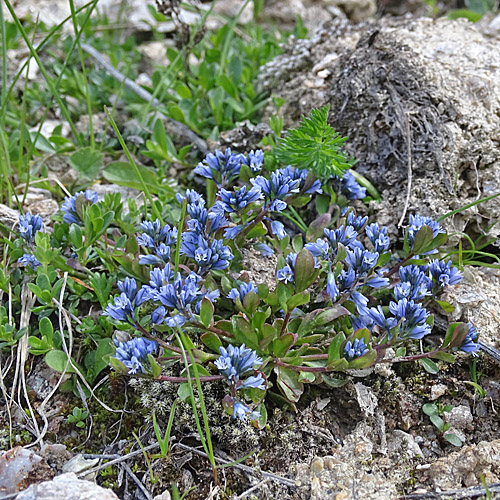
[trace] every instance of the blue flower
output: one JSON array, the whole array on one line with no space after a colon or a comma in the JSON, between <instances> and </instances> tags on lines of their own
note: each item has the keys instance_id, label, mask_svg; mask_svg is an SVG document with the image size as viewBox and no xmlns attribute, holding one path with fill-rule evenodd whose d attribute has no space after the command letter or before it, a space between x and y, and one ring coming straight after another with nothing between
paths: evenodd
<instances>
[{"instance_id":1,"label":"blue flower","mask_svg":"<svg viewBox=\"0 0 500 500\"><path fill-rule=\"evenodd\" d=\"M171 269L170 264L168 264L162 269L157 267L150 271L150 279L149 283L151 288L155 289L159 289L164 286L170 282L174 279L174 273Z\"/></svg>"},{"instance_id":2,"label":"blue flower","mask_svg":"<svg viewBox=\"0 0 500 500\"><path fill-rule=\"evenodd\" d=\"M299 192L300 179L294 179L288 175L282 170L279 169L271 173L271 177L270 179L260 176L250 180L253 185L259 187L264 195L265 203L264 208L269 207L269 211L282 211L287 205L284 199L295 193Z\"/></svg>"},{"instance_id":3,"label":"blue flower","mask_svg":"<svg viewBox=\"0 0 500 500\"><path fill-rule=\"evenodd\" d=\"M352 250L346 247L346 254L345 261L355 272L359 276L365 274L373 268L376 264L379 256L378 252L371 252L359 248L355 248Z\"/></svg>"},{"instance_id":4,"label":"blue flower","mask_svg":"<svg viewBox=\"0 0 500 500\"><path fill-rule=\"evenodd\" d=\"M284 225L281 222L277 221L271 221L271 229L274 235L280 240L284 239L287 235Z\"/></svg>"},{"instance_id":5,"label":"blue flower","mask_svg":"<svg viewBox=\"0 0 500 500\"><path fill-rule=\"evenodd\" d=\"M351 298L357 309L358 313L362 315L368 313L368 307L367 309L368 302L368 298L359 292L352 292L351 294Z\"/></svg>"},{"instance_id":6,"label":"blue flower","mask_svg":"<svg viewBox=\"0 0 500 500\"><path fill-rule=\"evenodd\" d=\"M400 286L396 285L395 290L395 295L398 300L398 296L409 298L407 299L417 301L422 299L426 296L431 294L430 290L432 289L432 283L429 277L421 270L419 266L413 265L408 265L400 268L398 272L401 282L401 284L408 283L410 286L409 292L406 286Z\"/></svg>"},{"instance_id":7,"label":"blue flower","mask_svg":"<svg viewBox=\"0 0 500 500\"><path fill-rule=\"evenodd\" d=\"M214 363L222 374L226 378L229 383L235 383L239 381L242 376L254 371L255 367L262 364L263 360L253 350L246 348L244 344L240 345L242 346L236 347L230 344L227 349L222 346L219 349L221 355Z\"/></svg>"},{"instance_id":8,"label":"blue flower","mask_svg":"<svg viewBox=\"0 0 500 500\"><path fill-rule=\"evenodd\" d=\"M262 390L265 390L266 386L265 385L265 381L261 373L258 373L257 376L251 376L244 380L240 387L237 388L254 388Z\"/></svg>"},{"instance_id":9,"label":"blue flower","mask_svg":"<svg viewBox=\"0 0 500 500\"><path fill-rule=\"evenodd\" d=\"M212 270L221 270L229 267L229 262L234 257L229 247L223 245L223 240L216 239L209 241L202 236L191 232L184 232L182 236L181 253L195 260L198 266L198 274L204 274Z\"/></svg>"},{"instance_id":10,"label":"blue flower","mask_svg":"<svg viewBox=\"0 0 500 500\"><path fill-rule=\"evenodd\" d=\"M320 259L329 260L329 254L330 248L328 242L322 239L317 239L315 243L309 242L311 243L306 243L304 247L310 251L315 258Z\"/></svg>"},{"instance_id":11,"label":"blue flower","mask_svg":"<svg viewBox=\"0 0 500 500\"><path fill-rule=\"evenodd\" d=\"M25 254L17 260L22 265L26 267L30 267L36 271L37 267L41 266L41 263L36 259L35 255Z\"/></svg>"},{"instance_id":12,"label":"blue flower","mask_svg":"<svg viewBox=\"0 0 500 500\"><path fill-rule=\"evenodd\" d=\"M154 354L158 347L157 343L151 340L140 338L135 338L126 342L121 342L116 339L114 341L116 348L115 358L122 363L129 369L127 373L132 374L140 373L144 374L151 370L149 362L147 358L148 354Z\"/></svg>"},{"instance_id":13,"label":"blue flower","mask_svg":"<svg viewBox=\"0 0 500 500\"><path fill-rule=\"evenodd\" d=\"M68 224L74 223L80 225L84 225L80 217L77 212L76 203L77 199L81 198L86 205L90 204L94 204L98 202L98 195L95 191L87 190L85 192L81 191L70 197L65 197L64 201L61 206L61 210L63 211L63 220Z\"/></svg>"},{"instance_id":14,"label":"blue flower","mask_svg":"<svg viewBox=\"0 0 500 500\"><path fill-rule=\"evenodd\" d=\"M177 228L171 226L167 224L162 227L160 222L157 218L155 221L145 221L140 224L140 228L142 229L143 233L136 238L139 245L143 246L150 249L154 249L160 245L163 245L171 247L176 244L177 236Z\"/></svg>"},{"instance_id":15,"label":"blue flower","mask_svg":"<svg viewBox=\"0 0 500 500\"><path fill-rule=\"evenodd\" d=\"M245 405L239 401L235 401L233 407L233 419L239 418L240 420L245 421L247 417L247 414L251 413L253 411Z\"/></svg>"},{"instance_id":16,"label":"blue flower","mask_svg":"<svg viewBox=\"0 0 500 500\"><path fill-rule=\"evenodd\" d=\"M384 330L389 331L397 325L397 319L393 317L386 318L382 308L379 304L377 307L373 307L368 310L368 315L372 322L376 325Z\"/></svg>"},{"instance_id":17,"label":"blue flower","mask_svg":"<svg viewBox=\"0 0 500 500\"><path fill-rule=\"evenodd\" d=\"M293 168L292 166L288 166L281 170L282 174L289 177L294 180L299 180L299 188L301 192L305 189L304 194L311 194L315 193L322 194L321 182L313 177L308 179L309 172L307 169L297 168Z\"/></svg>"},{"instance_id":18,"label":"blue flower","mask_svg":"<svg viewBox=\"0 0 500 500\"><path fill-rule=\"evenodd\" d=\"M342 226L334 230L324 229L324 235L327 239L332 249L336 252L339 244L346 246L351 246L356 239L358 234L352 226Z\"/></svg>"},{"instance_id":19,"label":"blue flower","mask_svg":"<svg viewBox=\"0 0 500 500\"><path fill-rule=\"evenodd\" d=\"M356 331L363 328L368 328L371 330L373 326L373 320L370 316L366 315L362 315L358 317L351 315L350 317L351 325L354 331Z\"/></svg>"},{"instance_id":20,"label":"blue flower","mask_svg":"<svg viewBox=\"0 0 500 500\"><path fill-rule=\"evenodd\" d=\"M224 238L232 240L234 239L245 229L246 225L241 224L239 225L235 225L237 226L227 228L224 232Z\"/></svg>"},{"instance_id":21,"label":"blue flower","mask_svg":"<svg viewBox=\"0 0 500 500\"><path fill-rule=\"evenodd\" d=\"M232 288L229 293L227 297L231 299L235 302L239 296L241 303L249 292L254 292L252 293L258 294L258 289L251 281L248 283L243 282L238 285L238 288Z\"/></svg>"},{"instance_id":22,"label":"blue flower","mask_svg":"<svg viewBox=\"0 0 500 500\"><path fill-rule=\"evenodd\" d=\"M410 215L409 218L408 237L408 241L411 249L413 249L415 238L419 230L424 226L428 226L432 230L433 234L433 239L437 237L439 233L443 233L445 232L441 227L439 223L435 221L430 217L427 217L418 215ZM433 249L432 251L426 252L424 255L435 253L438 251Z\"/></svg>"},{"instance_id":23,"label":"blue flower","mask_svg":"<svg viewBox=\"0 0 500 500\"><path fill-rule=\"evenodd\" d=\"M341 180L341 192L346 198L351 200L358 199L362 199L366 197L366 188L362 187L356 180L354 176L351 172L346 172L343 176Z\"/></svg>"},{"instance_id":24,"label":"blue flower","mask_svg":"<svg viewBox=\"0 0 500 500\"><path fill-rule=\"evenodd\" d=\"M429 313L422 305L411 300L404 298L396 302L391 301L389 305L389 309L399 323L401 320L400 329L400 336L416 339L420 339L431 332L431 326L426 323Z\"/></svg>"},{"instance_id":25,"label":"blue flower","mask_svg":"<svg viewBox=\"0 0 500 500\"><path fill-rule=\"evenodd\" d=\"M193 306L196 311L206 294L202 292L199 286L201 279L196 273L192 273L184 279L179 272L177 275L173 281L162 286L158 289L151 289L151 295L154 300L159 302L167 308L176 309L184 314L189 315Z\"/></svg>"},{"instance_id":26,"label":"blue flower","mask_svg":"<svg viewBox=\"0 0 500 500\"><path fill-rule=\"evenodd\" d=\"M235 187L233 193L223 188L219 189L218 195L220 199L214 208L229 213L237 212L246 208L249 204L259 200L264 196L258 186L254 186L247 191L247 186L243 186L239 188Z\"/></svg>"},{"instance_id":27,"label":"blue flower","mask_svg":"<svg viewBox=\"0 0 500 500\"><path fill-rule=\"evenodd\" d=\"M476 329L472 324L468 323L469 328L468 333L462 345L458 349L467 353L472 353L473 355L477 355L477 353L481 348L480 344L476 342L478 337L478 333Z\"/></svg>"},{"instance_id":28,"label":"blue flower","mask_svg":"<svg viewBox=\"0 0 500 500\"><path fill-rule=\"evenodd\" d=\"M335 279L334 273L330 271L329 270L327 277L327 285L326 290L332 301L332 303L336 301L340 293L339 289L336 284Z\"/></svg>"},{"instance_id":29,"label":"blue flower","mask_svg":"<svg viewBox=\"0 0 500 500\"><path fill-rule=\"evenodd\" d=\"M228 147L223 154L221 151L216 150L214 154L208 153L205 159L194 169L194 173L213 180L219 185L224 185L230 180L238 176L241 168L241 164L244 159L243 155L232 153L230 148Z\"/></svg>"},{"instance_id":30,"label":"blue flower","mask_svg":"<svg viewBox=\"0 0 500 500\"><path fill-rule=\"evenodd\" d=\"M287 265L281 269L277 271L277 275L276 276L279 281L283 281L285 284L294 282L294 273L292 269L289 265Z\"/></svg>"},{"instance_id":31,"label":"blue flower","mask_svg":"<svg viewBox=\"0 0 500 500\"><path fill-rule=\"evenodd\" d=\"M261 255L266 257L270 256L274 254L274 250L266 244L264 243L258 243L254 245L254 247Z\"/></svg>"},{"instance_id":32,"label":"blue flower","mask_svg":"<svg viewBox=\"0 0 500 500\"><path fill-rule=\"evenodd\" d=\"M389 286L390 282L391 281L387 278L381 276L377 276L375 277L370 279L365 282L365 285L369 286L373 288L378 288L385 287Z\"/></svg>"},{"instance_id":33,"label":"blue flower","mask_svg":"<svg viewBox=\"0 0 500 500\"><path fill-rule=\"evenodd\" d=\"M158 325L163 324L168 314L168 310L163 306L160 306L154 310L151 314L151 318L152 322L154 325Z\"/></svg>"},{"instance_id":34,"label":"blue flower","mask_svg":"<svg viewBox=\"0 0 500 500\"><path fill-rule=\"evenodd\" d=\"M33 215L28 212L24 215L19 215L19 230L20 236L30 244L34 242L36 232L40 231L43 226L43 222L41 216L37 214Z\"/></svg>"},{"instance_id":35,"label":"blue flower","mask_svg":"<svg viewBox=\"0 0 500 500\"><path fill-rule=\"evenodd\" d=\"M241 160L242 164L247 165L254 174L260 172L262 168L264 160L264 152L261 150L252 150L247 157L242 156Z\"/></svg>"},{"instance_id":36,"label":"blue flower","mask_svg":"<svg viewBox=\"0 0 500 500\"><path fill-rule=\"evenodd\" d=\"M337 277L337 281L339 285L339 288L341 291L350 290L354 284L356 279L356 274L353 268L349 267L347 271L343 269Z\"/></svg>"},{"instance_id":37,"label":"blue flower","mask_svg":"<svg viewBox=\"0 0 500 500\"><path fill-rule=\"evenodd\" d=\"M369 240L374 246L376 252L381 253L385 252L389 248L390 240L387 235L387 227L380 228L377 223L372 223L366 227L365 231L367 236Z\"/></svg>"},{"instance_id":38,"label":"blue flower","mask_svg":"<svg viewBox=\"0 0 500 500\"><path fill-rule=\"evenodd\" d=\"M442 287L450 285L454 285L458 283L462 280L462 276L458 269L454 265L452 268L452 261L446 261L432 260L429 266L429 270L432 277L434 285L441 288Z\"/></svg>"},{"instance_id":39,"label":"blue flower","mask_svg":"<svg viewBox=\"0 0 500 500\"><path fill-rule=\"evenodd\" d=\"M346 225L351 226L358 232L364 227L368 220L367 216L361 217L363 216L356 216L356 214L351 209L347 215L346 221Z\"/></svg>"},{"instance_id":40,"label":"blue flower","mask_svg":"<svg viewBox=\"0 0 500 500\"><path fill-rule=\"evenodd\" d=\"M120 295L114 298L113 304L108 304L103 314L111 317L116 320L126 322L132 325L135 321L135 309L151 298L149 287L142 287L138 291L136 280L126 277L123 282L118 282L117 286L121 293Z\"/></svg>"},{"instance_id":41,"label":"blue flower","mask_svg":"<svg viewBox=\"0 0 500 500\"><path fill-rule=\"evenodd\" d=\"M353 359L361 357L369 351L368 347L365 343L363 339L354 339L353 343L349 340L346 344L344 348L344 358L349 361L352 361Z\"/></svg>"}]
</instances>

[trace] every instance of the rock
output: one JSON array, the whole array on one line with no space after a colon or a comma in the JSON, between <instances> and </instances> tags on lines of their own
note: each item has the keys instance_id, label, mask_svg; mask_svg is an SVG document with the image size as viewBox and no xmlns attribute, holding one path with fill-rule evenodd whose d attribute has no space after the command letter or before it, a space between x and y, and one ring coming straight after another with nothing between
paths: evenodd
<instances>
[{"instance_id":1,"label":"rock","mask_svg":"<svg viewBox=\"0 0 500 500\"><path fill-rule=\"evenodd\" d=\"M398 461L403 456L407 459L411 459L418 456L422 456L423 454L421 449L412 435L397 429L388 434L387 441L388 452L398 455Z\"/></svg>"},{"instance_id":2,"label":"rock","mask_svg":"<svg viewBox=\"0 0 500 500\"><path fill-rule=\"evenodd\" d=\"M33 485L19 494L16 498L18 500L52 500L56 499L73 500L91 499L106 500L120 500L110 489L103 488L89 481L79 480L74 473L67 473L56 477L52 480Z\"/></svg>"},{"instance_id":3,"label":"rock","mask_svg":"<svg viewBox=\"0 0 500 500\"><path fill-rule=\"evenodd\" d=\"M54 473L40 456L27 449L18 446L6 452L0 456L0 495L14 493L27 488L31 483L53 477Z\"/></svg>"},{"instance_id":4,"label":"rock","mask_svg":"<svg viewBox=\"0 0 500 500\"><path fill-rule=\"evenodd\" d=\"M395 227L402 215L408 181L408 158L411 158L412 185L407 213L437 216L500 191L500 134L498 128L498 117L500 113L500 39L487 37L471 23L462 20L395 18L387 18L355 25L342 20L335 20L317 30L309 40L290 40L283 53L262 68L259 79L261 89L280 96L286 102L280 109L286 127L296 126L302 114L308 114L312 108L330 103L330 122L336 130L349 138L346 144L348 151L359 160L356 170L371 180L381 193L383 201L372 205L379 222ZM470 208L443 221L450 232L466 231L472 235L484 233L500 217L500 197ZM313 70L323 66L331 73L325 80L317 77ZM500 236L500 225L496 224L490 233L494 238ZM270 105L267 114L275 111ZM328 65L321 64L327 57Z\"/></svg>"},{"instance_id":5,"label":"rock","mask_svg":"<svg viewBox=\"0 0 500 500\"><path fill-rule=\"evenodd\" d=\"M387 477L371 464L373 454L377 448L373 440L373 431L367 423L362 423L345 439L344 446L337 448L331 456L316 457L309 463L296 465L296 484L302 498L309 498L313 500L334 499L354 499L358 498L378 500L398 497L397 488L394 481L396 474Z\"/></svg>"},{"instance_id":6,"label":"rock","mask_svg":"<svg viewBox=\"0 0 500 500\"><path fill-rule=\"evenodd\" d=\"M5 205L0 203L0 222L5 225L11 228L18 223L19 219L19 212Z\"/></svg>"},{"instance_id":7,"label":"rock","mask_svg":"<svg viewBox=\"0 0 500 500\"><path fill-rule=\"evenodd\" d=\"M171 496L169 491L167 490L166 489L163 493L154 497L153 496L153 500L171 500Z\"/></svg>"},{"instance_id":8,"label":"rock","mask_svg":"<svg viewBox=\"0 0 500 500\"><path fill-rule=\"evenodd\" d=\"M481 484L481 476L484 476L484 480L489 484L500 482L500 438L491 442L482 441L476 445L466 446L459 450L439 459L431 465L427 472L428 478L432 485L434 490L438 488L443 490L450 489L455 489L464 486L468 487Z\"/></svg>"},{"instance_id":9,"label":"rock","mask_svg":"<svg viewBox=\"0 0 500 500\"><path fill-rule=\"evenodd\" d=\"M62 471L65 473L74 472L72 473L78 474L84 471L91 469L99 463L99 458L93 459L85 459L82 454L77 454L63 466ZM89 478L92 479L92 477Z\"/></svg>"},{"instance_id":10,"label":"rock","mask_svg":"<svg viewBox=\"0 0 500 500\"><path fill-rule=\"evenodd\" d=\"M432 386L431 390L430 399L433 401L437 399L443 395L447 392L448 388L446 385L442 384L437 384Z\"/></svg>"},{"instance_id":11,"label":"rock","mask_svg":"<svg viewBox=\"0 0 500 500\"><path fill-rule=\"evenodd\" d=\"M498 325L500 318L500 295L498 291L500 287L500 271L492 268L468 267L464 273L463 279L458 286L448 287L442 299L448 301L455 307L454 311L448 314L448 321L466 321L474 325L479 333L480 339L494 347L500 347L500 336Z\"/></svg>"},{"instance_id":12,"label":"rock","mask_svg":"<svg viewBox=\"0 0 500 500\"><path fill-rule=\"evenodd\" d=\"M465 442L467 433L464 431L472 429L473 419L471 411L469 407L464 405L459 406L455 407L449 412L445 412L444 415L446 422L450 424L450 428L448 430L445 434L454 434L463 442Z\"/></svg>"},{"instance_id":13,"label":"rock","mask_svg":"<svg viewBox=\"0 0 500 500\"><path fill-rule=\"evenodd\" d=\"M72 458L72 454L67 450L65 445L61 444L45 444L40 451L40 456L46 460L46 461L53 470L60 472L63 468L66 462Z\"/></svg>"}]
</instances>

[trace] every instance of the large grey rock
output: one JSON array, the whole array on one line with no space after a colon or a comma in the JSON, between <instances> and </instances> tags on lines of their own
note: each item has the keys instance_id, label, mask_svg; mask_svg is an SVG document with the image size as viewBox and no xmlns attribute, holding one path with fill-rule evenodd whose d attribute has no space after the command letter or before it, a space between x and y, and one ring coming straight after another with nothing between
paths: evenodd
<instances>
[{"instance_id":1,"label":"large grey rock","mask_svg":"<svg viewBox=\"0 0 500 500\"><path fill-rule=\"evenodd\" d=\"M412 177L408 212L436 216L500 191L500 130L498 126L500 111L500 39L487 37L474 25L463 20L392 18L355 25L342 21L335 21L319 29L310 40L294 40L287 45L285 53L266 65L260 75L261 87L285 99L281 112L288 127L297 125L300 115L328 103L331 107L330 121L336 130L349 137L347 147L350 153L360 160L355 169L372 181L382 194L383 202L373 207L378 212L377 219L382 224L397 224L403 212L411 167ZM448 229L479 234L498 220L500 213L500 198L496 198L446 220ZM497 223L490 234L500 236L500 227Z\"/></svg>"},{"instance_id":2,"label":"large grey rock","mask_svg":"<svg viewBox=\"0 0 500 500\"><path fill-rule=\"evenodd\" d=\"M72 500L120 500L111 490L103 488L89 481L81 480L73 473L67 473L56 477L52 480L33 485L19 494L16 500L53 500L57 499Z\"/></svg>"}]
</instances>

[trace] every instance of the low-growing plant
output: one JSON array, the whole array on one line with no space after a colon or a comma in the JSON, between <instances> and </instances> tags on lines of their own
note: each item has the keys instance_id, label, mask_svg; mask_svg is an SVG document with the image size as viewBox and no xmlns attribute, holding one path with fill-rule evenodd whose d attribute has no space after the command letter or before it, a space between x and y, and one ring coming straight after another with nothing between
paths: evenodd
<instances>
[{"instance_id":1,"label":"low-growing plant","mask_svg":"<svg viewBox=\"0 0 500 500\"><path fill-rule=\"evenodd\" d=\"M78 407L74 407L72 413L68 415L67 420L70 423L74 423L77 427L81 428L85 427L85 419L88 417L89 413L87 410L83 410Z\"/></svg>"},{"instance_id":2,"label":"low-growing plant","mask_svg":"<svg viewBox=\"0 0 500 500\"><path fill-rule=\"evenodd\" d=\"M443 438L454 446L461 447L463 444L462 440L455 434L447 431L450 429L450 424L446 422L445 413L449 412L453 409L453 405L443 405L438 402L436 403L430 403L424 404L422 408L424 413L429 416L432 423L437 429Z\"/></svg>"}]
</instances>

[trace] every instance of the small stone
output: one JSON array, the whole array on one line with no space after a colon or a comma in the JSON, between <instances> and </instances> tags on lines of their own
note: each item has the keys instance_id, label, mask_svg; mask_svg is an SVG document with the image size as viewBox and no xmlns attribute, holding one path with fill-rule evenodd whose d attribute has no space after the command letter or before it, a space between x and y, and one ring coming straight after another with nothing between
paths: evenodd
<instances>
[{"instance_id":1,"label":"small stone","mask_svg":"<svg viewBox=\"0 0 500 500\"><path fill-rule=\"evenodd\" d=\"M438 385L434 385L431 389L431 393L430 398L433 401L437 399L443 395L447 392L448 388L446 385L442 384L436 384Z\"/></svg>"},{"instance_id":2,"label":"small stone","mask_svg":"<svg viewBox=\"0 0 500 500\"><path fill-rule=\"evenodd\" d=\"M322 472L324 468L323 461L321 458L316 458L312 461L311 466L311 472L316 475L318 475Z\"/></svg>"},{"instance_id":3,"label":"small stone","mask_svg":"<svg viewBox=\"0 0 500 500\"><path fill-rule=\"evenodd\" d=\"M75 456L64 465L62 470L66 473L72 472L77 474L90 469L98 464L99 459L85 459L81 453Z\"/></svg>"},{"instance_id":4,"label":"small stone","mask_svg":"<svg viewBox=\"0 0 500 500\"><path fill-rule=\"evenodd\" d=\"M163 493L154 497L153 496L153 500L171 500L171 496L169 491L167 490L166 489Z\"/></svg>"},{"instance_id":5,"label":"small stone","mask_svg":"<svg viewBox=\"0 0 500 500\"><path fill-rule=\"evenodd\" d=\"M67 473L56 477L52 480L33 485L23 491L17 496L17 500L52 500L56 499L73 500L89 499L110 500L120 500L110 489L106 489L99 486L92 482L78 479L74 473Z\"/></svg>"}]
</instances>

